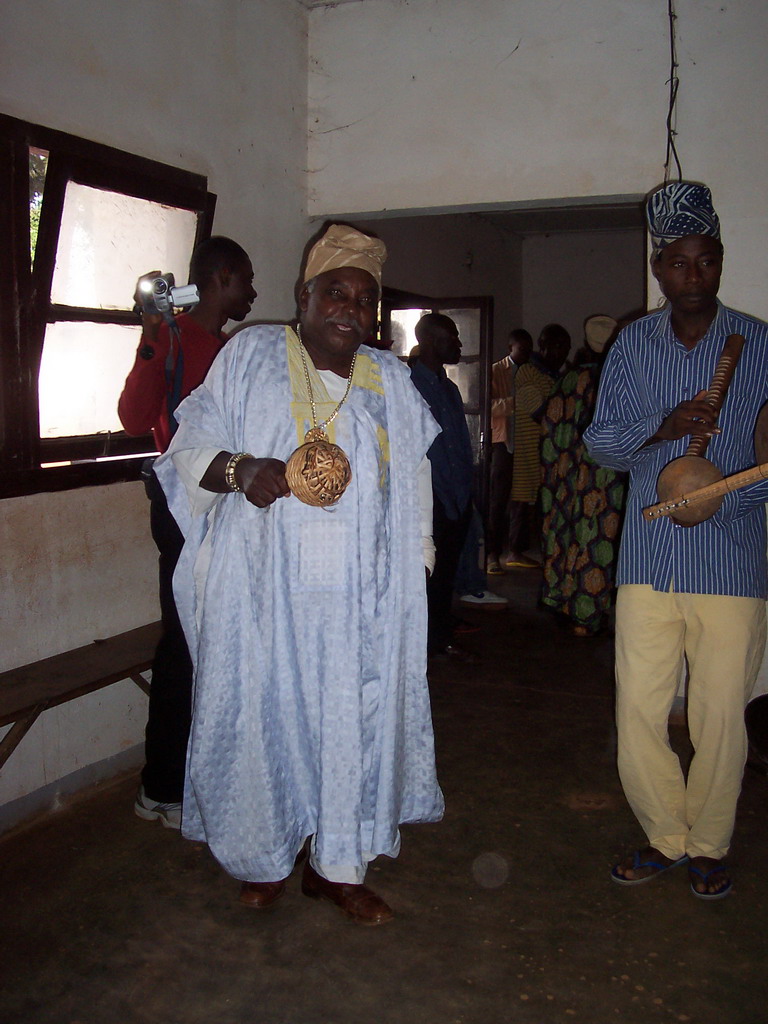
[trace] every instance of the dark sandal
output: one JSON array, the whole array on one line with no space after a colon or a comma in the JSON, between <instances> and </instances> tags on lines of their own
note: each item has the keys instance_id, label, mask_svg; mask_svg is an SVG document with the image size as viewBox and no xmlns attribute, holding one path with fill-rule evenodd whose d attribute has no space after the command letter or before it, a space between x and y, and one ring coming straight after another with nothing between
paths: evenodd
<instances>
[{"instance_id":1,"label":"dark sandal","mask_svg":"<svg viewBox=\"0 0 768 1024\"><path fill-rule=\"evenodd\" d=\"M691 882L691 890L694 896L700 899L707 900L717 900L723 898L729 894L733 885L732 880L728 879L727 883L723 888L716 892L712 893L706 891L702 892L697 890L693 880ZM689 875L695 875L702 882L706 885L711 877L720 872L726 872L725 865L721 863L716 865L708 871L704 872L691 865L688 867Z\"/></svg>"},{"instance_id":2,"label":"dark sandal","mask_svg":"<svg viewBox=\"0 0 768 1024\"><path fill-rule=\"evenodd\" d=\"M655 869L651 873L640 878L629 879L619 874L618 870L621 864L614 865L611 874L612 880L621 885L632 886L639 885L651 881L663 873L673 868L686 864L689 859L686 854L677 860L667 864L652 860L642 860L643 851L637 849L633 855L632 871L647 867Z\"/></svg>"}]
</instances>

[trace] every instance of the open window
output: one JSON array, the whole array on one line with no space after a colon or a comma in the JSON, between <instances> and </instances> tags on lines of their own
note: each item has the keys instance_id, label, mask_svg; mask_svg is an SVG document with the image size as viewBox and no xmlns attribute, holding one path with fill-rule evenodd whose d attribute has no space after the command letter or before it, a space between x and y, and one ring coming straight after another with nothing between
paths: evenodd
<instances>
[{"instance_id":1,"label":"open window","mask_svg":"<svg viewBox=\"0 0 768 1024\"><path fill-rule=\"evenodd\" d=\"M138 275L153 269L173 272L179 284L187 282L190 257L195 245L210 235L215 199L201 176L0 114L0 188L9 199L0 210L1 234L9 243L0 248L0 497L136 478L141 458L155 449L151 437L129 438L117 418L117 401L135 356L141 329L133 308L133 291Z\"/></svg>"}]
</instances>

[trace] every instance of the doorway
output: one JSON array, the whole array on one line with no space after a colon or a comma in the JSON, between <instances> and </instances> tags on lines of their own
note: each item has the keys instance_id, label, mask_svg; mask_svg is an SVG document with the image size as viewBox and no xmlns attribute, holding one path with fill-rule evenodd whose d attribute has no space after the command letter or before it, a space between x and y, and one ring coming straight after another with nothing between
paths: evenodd
<instances>
[{"instance_id":1,"label":"doorway","mask_svg":"<svg viewBox=\"0 0 768 1024\"><path fill-rule=\"evenodd\" d=\"M489 400L490 363L506 355L509 330L524 326L536 340L545 323L562 322L572 337L571 355L581 346L583 320L599 312L619 318L646 307L647 262L643 196L625 196L549 200L448 211L411 211L339 214L337 218L377 235L387 245L388 257L384 269L385 293L393 301L390 310L444 311L448 315L468 301L450 296L481 296L487 304L486 346L478 357L476 382L481 391L476 401L471 389L463 392L471 433L478 446L478 500L487 506L487 472L483 470L483 448L490 429L481 409ZM389 332L391 322L382 308L382 329Z\"/></svg>"},{"instance_id":2,"label":"doorway","mask_svg":"<svg viewBox=\"0 0 768 1024\"><path fill-rule=\"evenodd\" d=\"M583 319L600 311L618 319L645 306L647 291L646 238L642 197L623 196L586 199L554 199L542 204L533 202L502 208L501 204L474 210L347 213L337 217L375 234L387 244L388 256L384 269L384 284L401 292L427 296L489 296L493 298L492 361L506 355L509 330L525 327L536 339L545 323L561 322L571 335L573 352L581 345Z\"/></svg>"}]
</instances>

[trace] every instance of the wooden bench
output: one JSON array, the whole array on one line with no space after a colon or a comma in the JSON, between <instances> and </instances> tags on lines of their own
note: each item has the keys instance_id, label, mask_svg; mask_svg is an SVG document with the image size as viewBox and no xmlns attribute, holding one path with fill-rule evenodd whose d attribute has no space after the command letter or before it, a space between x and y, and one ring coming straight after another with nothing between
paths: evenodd
<instances>
[{"instance_id":1,"label":"wooden bench","mask_svg":"<svg viewBox=\"0 0 768 1024\"><path fill-rule=\"evenodd\" d=\"M161 622L156 622L32 663L0 673L0 726L14 724L0 743L0 769L2 767L41 713L46 710L127 678L132 679L145 693L149 694L149 686L140 673L150 668L161 633Z\"/></svg>"}]
</instances>

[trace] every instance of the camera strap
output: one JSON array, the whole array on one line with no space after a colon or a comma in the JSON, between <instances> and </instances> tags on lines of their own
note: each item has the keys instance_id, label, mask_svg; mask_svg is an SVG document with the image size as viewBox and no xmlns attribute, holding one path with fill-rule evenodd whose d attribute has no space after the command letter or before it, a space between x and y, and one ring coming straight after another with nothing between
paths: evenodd
<instances>
[{"instance_id":1,"label":"camera strap","mask_svg":"<svg viewBox=\"0 0 768 1024\"><path fill-rule=\"evenodd\" d=\"M184 360L179 327L175 319L171 319L168 323L169 333L169 347L165 365L166 391L169 429L171 437L175 434L178 424L174 414L180 402L182 393ZM174 348L177 353L174 357Z\"/></svg>"}]
</instances>

